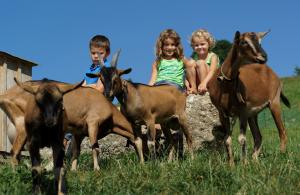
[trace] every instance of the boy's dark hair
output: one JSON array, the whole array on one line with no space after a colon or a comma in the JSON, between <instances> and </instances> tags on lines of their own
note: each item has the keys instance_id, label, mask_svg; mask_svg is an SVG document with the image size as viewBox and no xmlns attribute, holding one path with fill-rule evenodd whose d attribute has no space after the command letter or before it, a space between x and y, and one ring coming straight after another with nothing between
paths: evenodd
<instances>
[{"instance_id":1,"label":"boy's dark hair","mask_svg":"<svg viewBox=\"0 0 300 195\"><path fill-rule=\"evenodd\" d=\"M106 36L102 35L98 35L94 36L90 41L89 46L90 50L92 47L100 48L99 47L106 49L106 52L110 52L110 42L108 38Z\"/></svg>"}]
</instances>

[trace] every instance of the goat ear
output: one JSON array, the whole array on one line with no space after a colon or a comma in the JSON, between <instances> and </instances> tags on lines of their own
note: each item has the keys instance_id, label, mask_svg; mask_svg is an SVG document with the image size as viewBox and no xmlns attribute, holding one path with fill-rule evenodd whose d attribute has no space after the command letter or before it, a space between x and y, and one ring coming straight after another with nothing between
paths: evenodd
<instances>
[{"instance_id":1,"label":"goat ear","mask_svg":"<svg viewBox=\"0 0 300 195\"><path fill-rule=\"evenodd\" d=\"M84 82L84 80L82 80L82 81L76 84L70 85L64 85L59 87L59 89L63 95L69 92L71 92L71 91L76 89L80 87Z\"/></svg>"},{"instance_id":2,"label":"goat ear","mask_svg":"<svg viewBox=\"0 0 300 195\"><path fill-rule=\"evenodd\" d=\"M240 37L240 32L238 31L236 31L234 39L234 44L239 43Z\"/></svg>"},{"instance_id":3,"label":"goat ear","mask_svg":"<svg viewBox=\"0 0 300 195\"><path fill-rule=\"evenodd\" d=\"M272 30L269 29L268 31L264 32L260 32L256 33L256 34L258 38L260 44L262 39L262 38L270 32Z\"/></svg>"},{"instance_id":4,"label":"goat ear","mask_svg":"<svg viewBox=\"0 0 300 195\"><path fill-rule=\"evenodd\" d=\"M111 67L116 67L117 65L118 60L121 50L120 48L114 55L111 62Z\"/></svg>"},{"instance_id":5,"label":"goat ear","mask_svg":"<svg viewBox=\"0 0 300 195\"><path fill-rule=\"evenodd\" d=\"M22 88L24 90L34 95L35 95L38 89L38 86L35 86L35 87L21 83L15 76L14 79L14 80L18 86Z\"/></svg>"},{"instance_id":6,"label":"goat ear","mask_svg":"<svg viewBox=\"0 0 300 195\"><path fill-rule=\"evenodd\" d=\"M100 77L100 73L95 74L93 73L86 73L86 77L87 76L91 78L93 78Z\"/></svg>"},{"instance_id":7,"label":"goat ear","mask_svg":"<svg viewBox=\"0 0 300 195\"><path fill-rule=\"evenodd\" d=\"M130 68L123 70L118 70L118 73L116 73L120 76L124 74L128 74L133 70Z\"/></svg>"}]
</instances>

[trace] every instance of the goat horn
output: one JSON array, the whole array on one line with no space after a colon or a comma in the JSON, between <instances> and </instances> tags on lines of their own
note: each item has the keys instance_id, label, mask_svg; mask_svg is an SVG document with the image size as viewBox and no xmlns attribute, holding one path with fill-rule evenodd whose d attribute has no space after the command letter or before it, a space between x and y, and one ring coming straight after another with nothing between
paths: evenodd
<instances>
[{"instance_id":1,"label":"goat horn","mask_svg":"<svg viewBox=\"0 0 300 195\"><path fill-rule=\"evenodd\" d=\"M83 85L84 80L82 80L82 81L76 84L71 85L67 85L69 84L59 87L59 89L63 95L69 92L78 88Z\"/></svg>"},{"instance_id":2,"label":"goat horn","mask_svg":"<svg viewBox=\"0 0 300 195\"><path fill-rule=\"evenodd\" d=\"M240 37L240 32L238 31L236 31L234 39L234 43L235 42L239 41Z\"/></svg>"},{"instance_id":3,"label":"goat horn","mask_svg":"<svg viewBox=\"0 0 300 195\"><path fill-rule=\"evenodd\" d=\"M256 33L259 39L259 42L261 42L261 39L271 31L270 28L268 31L264 32L260 32Z\"/></svg>"},{"instance_id":4,"label":"goat horn","mask_svg":"<svg viewBox=\"0 0 300 195\"><path fill-rule=\"evenodd\" d=\"M117 63L121 50L120 48L114 55L111 62L111 67L116 67L117 65Z\"/></svg>"},{"instance_id":5,"label":"goat horn","mask_svg":"<svg viewBox=\"0 0 300 195\"><path fill-rule=\"evenodd\" d=\"M14 80L18 86L22 88L24 90L34 95L35 95L38 89L38 86L35 87L27 85L22 83L15 77L14 76Z\"/></svg>"}]
</instances>

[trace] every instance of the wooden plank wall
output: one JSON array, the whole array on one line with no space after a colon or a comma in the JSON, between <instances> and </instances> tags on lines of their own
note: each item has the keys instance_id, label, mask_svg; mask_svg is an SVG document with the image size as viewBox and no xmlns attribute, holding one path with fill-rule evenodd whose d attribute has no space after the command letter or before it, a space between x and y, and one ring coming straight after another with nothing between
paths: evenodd
<instances>
[{"instance_id":1,"label":"wooden plank wall","mask_svg":"<svg viewBox=\"0 0 300 195\"><path fill-rule=\"evenodd\" d=\"M6 143L7 138L6 131L6 124L7 124L6 120L7 118L3 111L0 108L0 149L1 151L5 151L7 150ZM6 75L7 65L4 60L5 59L0 59L0 94L2 94L5 92L6 88Z\"/></svg>"}]
</instances>

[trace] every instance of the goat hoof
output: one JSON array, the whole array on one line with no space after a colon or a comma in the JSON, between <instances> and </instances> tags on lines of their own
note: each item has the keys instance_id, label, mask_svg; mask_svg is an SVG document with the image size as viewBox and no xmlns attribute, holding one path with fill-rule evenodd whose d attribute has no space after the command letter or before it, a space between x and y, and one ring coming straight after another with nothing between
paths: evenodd
<instances>
[{"instance_id":1,"label":"goat hoof","mask_svg":"<svg viewBox=\"0 0 300 195\"><path fill-rule=\"evenodd\" d=\"M229 166L231 167L235 167L235 164L233 160L229 160Z\"/></svg>"},{"instance_id":2,"label":"goat hoof","mask_svg":"<svg viewBox=\"0 0 300 195\"><path fill-rule=\"evenodd\" d=\"M100 171L100 167L99 166L95 166L94 169L94 171Z\"/></svg>"}]
</instances>

